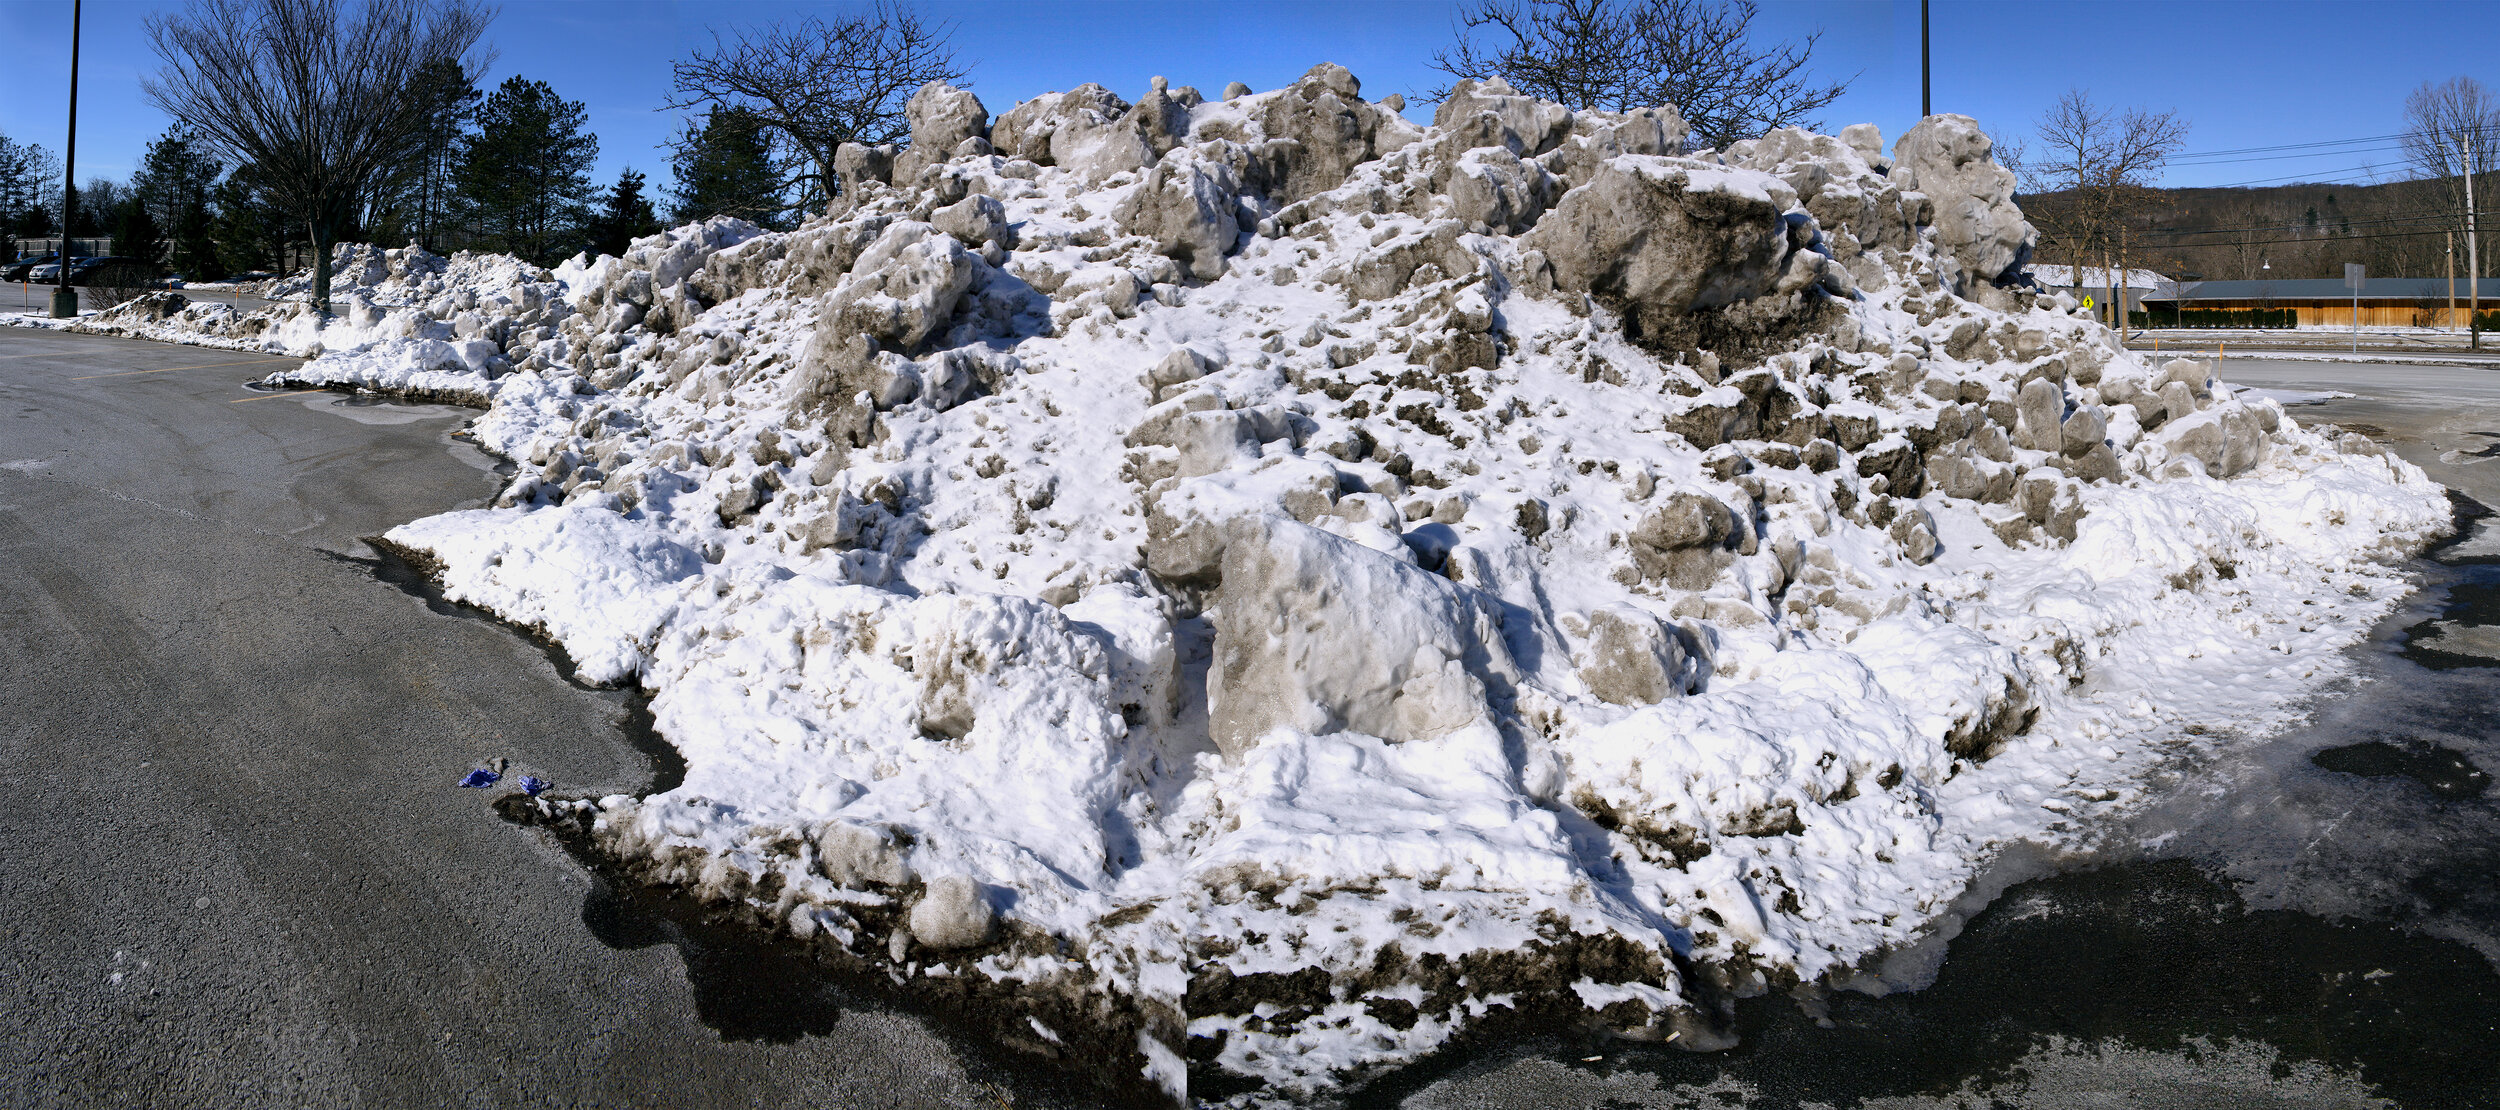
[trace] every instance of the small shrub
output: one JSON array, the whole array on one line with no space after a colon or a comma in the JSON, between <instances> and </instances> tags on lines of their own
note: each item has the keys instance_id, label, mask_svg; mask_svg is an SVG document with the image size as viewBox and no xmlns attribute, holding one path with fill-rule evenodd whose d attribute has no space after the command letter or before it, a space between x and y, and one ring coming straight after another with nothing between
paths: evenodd
<instances>
[{"instance_id":1,"label":"small shrub","mask_svg":"<svg viewBox=\"0 0 2500 1110\"><path fill-rule=\"evenodd\" d=\"M90 272L82 283L89 291L89 305L100 310L117 306L152 291L159 283L154 267L135 262L116 262L103 264Z\"/></svg>"}]
</instances>

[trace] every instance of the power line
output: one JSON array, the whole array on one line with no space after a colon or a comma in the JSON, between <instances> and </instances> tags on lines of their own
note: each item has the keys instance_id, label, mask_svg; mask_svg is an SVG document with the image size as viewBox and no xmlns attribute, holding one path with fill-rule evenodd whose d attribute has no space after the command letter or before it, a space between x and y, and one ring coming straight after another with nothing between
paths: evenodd
<instances>
[{"instance_id":1,"label":"power line","mask_svg":"<svg viewBox=\"0 0 2500 1110\"><path fill-rule=\"evenodd\" d=\"M2143 230L2151 234L2192 235L2229 234L2250 232L2294 231L2317 225L2274 223L2273 224L2204 229L2170 228L2155 227ZM2387 217L2357 221L2338 220L2335 227L2367 227L2417 223L2460 218L2460 213L2444 212L2440 213L2407 216Z\"/></svg>"},{"instance_id":2,"label":"power line","mask_svg":"<svg viewBox=\"0 0 2500 1110\"><path fill-rule=\"evenodd\" d=\"M2416 238L2451 234L2453 229L2434 229L2419 231L2392 231L2371 233L2337 234L2329 236L2299 236L2288 238L2237 240L2218 243L2196 244L2166 244L2171 247L2204 247L2211 248L2295 244L2326 244L2388 239Z\"/></svg>"},{"instance_id":3,"label":"power line","mask_svg":"<svg viewBox=\"0 0 2500 1110\"><path fill-rule=\"evenodd\" d=\"M2182 186L2178 188L2237 188L2263 184L2283 183L2288 184L2392 184L2398 182L2378 180L2380 170L2374 166L2361 166L2333 172L2345 176L2321 177L2305 174L2292 174L2217 185L2197 186ZM2349 175L2365 175L2366 180L2350 180ZM2408 181L2429 179L2409 178L2401 180Z\"/></svg>"},{"instance_id":4,"label":"power line","mask_svg":"<svg viewBox=\"0 0 2500 1110\"><path fill-rule=\"evenodd\" d=\"M2274 161L2347 155L2357 153L2383 153L2403 151L2402 145L2374 145L2349 147L2300 153L2192 160L2176 159L2166 161L2165 166L2184 166L2192 168L2264 161Z\"/></svg>"},{"instance_id":5,"label":"power line","mask_svg":"<svg viewBox=\"0 0 2500 1110\"><path fill-rule=\"evenodd\" d=\"M2252 147L2189 152L2176 156L2182 160L2189 160L2330 147L2363 143L2379 143L2404 140L2416 132L2398 132L2387 134ZM2441 133L2448 136L2478 132L2500 132L2500 124L2478 124L2458 127L2442 128Z\"/></svg>"},{"instance_id":6,"label":"power line","mask_svg":"<svg viewBox=\"0 0 2500 1110\"><path fill-rule=\"evenodd\" d=\"M2406 154L2410 160L2407 141L2417 137L2414 131L2347 138L2183 153L2164 160L2164 171L2212 167L2255 162L2348 156L2352 154ZM2350 180L2351 174L2366 174L2375 179L2383 172L2374 164L2355 169L2329 172L2336 176L2323 177L2307 172L2272 176L2229 183L2172 187L2177 188L2235 188L2280 183L2359 184L2380 182ZM2500 136L2500 124L2478 124L2440 129L2443 138L2472 134L2486 141ZM2395 180L2423 180L2427 178L2403 178Z\"/></svg>"}]
</instances>

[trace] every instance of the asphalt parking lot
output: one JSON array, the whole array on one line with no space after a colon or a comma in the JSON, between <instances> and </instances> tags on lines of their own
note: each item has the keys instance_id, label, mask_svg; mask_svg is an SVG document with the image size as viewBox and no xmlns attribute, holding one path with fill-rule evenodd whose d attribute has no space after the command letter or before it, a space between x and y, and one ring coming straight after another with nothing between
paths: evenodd
<instances>
[{"instance_id":1,"label":"asphalt parking lot","mask_svg":"<svg viewBox=\"0 0 2500 1110\"><path fill-rule=\"evenodd\" d=\"M1004 1070L967 1056L917 1019L827 996L811 1036L776 1040L707 1015L673 946L600 928L592 878L541 834L496 819L483 792L452 785L479 760L499 756L570 791L637 791L652 781L654 761L634 743L624 696L570 685L550 657L503 625L446 615L380 577L359 536L493 495L492 460L448 438L469 413L440 407L359 404L334 393L250 392L242 384L294 360L9 327L0 331L0 792L0 1106L964 1106L1035 1105Z\"/></svg>"}]
</instances>

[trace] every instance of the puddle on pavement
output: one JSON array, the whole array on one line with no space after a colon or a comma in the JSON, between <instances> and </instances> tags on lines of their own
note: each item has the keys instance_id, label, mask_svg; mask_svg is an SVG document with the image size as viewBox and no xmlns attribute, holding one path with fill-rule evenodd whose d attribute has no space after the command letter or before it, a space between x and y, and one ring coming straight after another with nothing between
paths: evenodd
<instances>
[{"instance_id":1,"label":"puddle on pavement","mask_svg":"<svg viewBox=\"0 0 2500 1110\"><path fill-rule=\"evenodd\" d=\"M1027 1107L1106 1105L1107 1095L1126 1105L1135 1093L1091 1085L1065 1062L1050 1067L1001 1045L996 1035L968 1027L965 1016L901 1002L885 977L833 968L790 937L766 933L676 892L620 881L570 836L557 836L592 875L592 886L580 911L584 928L603 944L617 950L637 950L665 943L674 947L682 960L698 1018L726 1041L785 1044L832 1033L848 1011L907 1014L944 1032L969 1076L1002 1092L1000 1104ZM499 802L498 811L518 825L542 824Z\"/></svg>"},{"instance_id":2,"label":"puddle on pavement","mask_svg":"<svg viewBox=\"0 0 2500 1110\"><path fill-rule=\"evenodd\" d=\"M2183 859L2107 867L2018 884L1967 924L1932 986L1880 998L1840 991L1815 1000L1822 1017L1776 993L1738 1003L1742 1047L1714 1057L1607 1041L1552 1039L1502 1052L1460 1051L1373 1085L1350 1100L1354 1105L1454 1106L1527 1060L1605 1081L1608 1095L1571 1105L1784 1108L1882 1103L1887 1106L2349 1106L2358 1087L2418 1109L2489 1106L2500 1096L2500 1064L2490 1050L2500 1026L2500 974L2467 947L2381 925L2336 924L2303 913L2249 908L2232 889ZM2216 1074L2217 1088L2179 1099L2181 1065L2233 1044L2258 1047L2273 1064L2253 1075ZM2084 1101L2026 1098L2041 1051L2058 1045L2087 1048L2068 1066L2086 1068Z\"/></svg>"},{"instance_id":3,"label":"puddle on pavement","mask_svg":"<svg viewBox=\"0 0 2500 1110\"><path fill-rule=\"evenodd\" d=\"M832 1032L843 1011L857 1002L825 981L812 962L801 956L754 946L727 945L696 915L672 912L674 908L644 892L620 891L603 876L594 875L592 888L582 907L582 923L601 943L613 949L634 950L664 943L677 947L694 993L697 1017L727 1040L787 1043Z\"/></svg>"},{"instance_id":4,"label":"puddle on pavement","mask_svg":"<svg viewBox=\"0 0 2500 1110\"><path fill-rule=\"evenodd\" d=\"M2451 490L2457 533L2425 553L2424 593L2437 599L2432 613L2404 629L2403 657L2423 667L2439 671L2500 667L2500 543L2495 543L2493 511L2477 502Z\"/></svg>"},{"instance_id":5,"label":"puddle on pavement","mask_svg":"<svg viewBox=\"0 0 2500 1110\"><path fill-rule=\"evenodd\" d=\"M2456 800L2481 797L2489 789L2490 775L2473 764L2464 754L2449 748L2406 740L2375 740L2320 750L2311 755L2312 763L2325 770L2367 777L2412 779L2443 799Z\"/></svg>"},{"instance_id":6,"label":"puddle on pavement","mask_svg":"<svg viewBox=\"0 0 2500 1110\"><path fill-rule=\"evenodd\" d=\"M269 393L287 391L297 387L287 385L275 384L262 379L254 379L243 383L243 388L254 392Z\"/></svg>"},{"instance_id":7,"label":"puddle on pavement","mask_svg":"<svg viewBox=\"0 0 2500 1110\"><path fill-rule=\"evenodd\" d=\"M609 701L618 713L616 726L622 738L651 762L651 779L643 794L671 791L683 783L687 769L682 754L657 733L647 694L638 687L603 687L583 682L572 659L559 643L514 625L481 608L448 599L430 574L394 549L369 537L364 543L375 555L364 558L323 550L323 557L359 568L385 584L423 602L436 615L490 622L528 641L540 651L567 685Z\"/></svg>"},{"instance_id":8,"label":"puddle on pavement","mask_svg":"<svg viewBox=\"0 0 2500 1110\"><path fill-rule=\"evenodd\" d=\"M455 406L400 401L383 394L359 392L344 395L306 394L301 401L307 408L332 414L370 425L399 425L428 420L459 418L469 415L469 411Z\"/></svg>"}]
</instances>

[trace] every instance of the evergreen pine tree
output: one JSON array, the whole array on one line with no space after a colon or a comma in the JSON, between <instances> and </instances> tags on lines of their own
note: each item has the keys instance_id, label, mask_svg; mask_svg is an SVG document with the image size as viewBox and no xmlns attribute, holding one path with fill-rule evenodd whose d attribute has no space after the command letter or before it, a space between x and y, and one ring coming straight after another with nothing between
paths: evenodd
<instances>
[{"instance_id":1,"label":"evergreen pine tree","mask_svg":"<svg viewBox=\"0 0 2500 1110\"><path fill-rule=\"evenodd\" d=\"M165 243L161 230L141 197L134 193L123 197L114 203L110 212L112 231L112 254L133 260L153 271L163 254Z\"/></svg>"},{"instance_id":2,"label":"evergreen pine tree","mask_svg":"<svg viewBox=\"0 0 2500 1110\"><path fill-rule=\"evenodd\" d=\"M20 144L0 134L0 234L39 238L51 234L56 225L49 206L57 201L59 161L39 144Z\"/></svg>"},{"instance_id":3,"label":"evergreen pine tree","mask_svg":"<svg viewBox=\"0 0 2500 1110\"><path fill-rule=\"evenodd\" d=\"M464 139L457 176L463 212L481 245L543 264L551 264L574 251L586 228L596 193L587 175L599 150L596 137L583 132L587 112L582 102L564 100L546 83L514 76L486 97L477 115L478 130Z\"/></svg>"},{"instance_id":4,"label":"evergreen pine tree","mask_svg":"<svg viewBox=\"0 0 2500 1110\"><path fill-rule=\"evenodd\" d=\"M107 178L93 177L77 188L72 206L71 225L67 234L74 238L106 237L114 233L113 224L125 192L124 185Z\"/></svg>"},{"instance_id":5,"label":"evergreen pine tree","mask_svg":"<svg viewBox=\"0 0 2500 1110\"><path fill-rule=\"evenodd\" d=\"M274 271L284 268L286 247L303 229L268 196L255 165L237 166L213 191L209 237L214 243L217 267L227 272Z\"/></svg>"},{"instance_id":6,"label":"evergreen pine tree","mask_svg":"<svg viewBox=\"0 0 2500 1110\"><path fill-rule=\"evenodd\" d=\"M738 108L716 108L707 113L699 127L691 120L672 153L673 186L668 190L673 219L683 224L721 215L737 216L774 230L786 228L785 216L790 206L783 178L775 166L768 135L752 114Z\"/></svg>"},{"instance_id":7,"label":"evergreen pine tree","mask_svg":"<svg viewBox=\"0 0 2500 1110\"><path fill-rule=\"evenodd\" d=\"M131 186L158 230L171 241L170 266L194 279L211 280L220 274L208 200L224 167L201 148L182 125L177 124L152 143Z\"/></svg>"},{"instance_id":8,"label":"evergreen pine tree","mask_svg":"<svg viewBox=\"0 0 2500 1110\"><path fill-rule=\"evenodd\" d=\"M385 190L386 200L376 206L375 225L387 225L433 251L446 252L468 241L458 217L459 185L458 170L482 97L470 72L455 61L440 58L420 69L408 94L424 105L422 151Z\"/></svg>"},{"instance_id":9,"label":"evergreen pine tree","mask_svg":"<svg viewBox=\"0 0 2500 1110\"><path fill-rule=\"evenodd\" d=\"M603 212L592 222L589 251L602 255L622 255L634 239L657 233L662 228L650 200L644 195L645 175L628 168L607 196Z\"/></svg>"}]
</instances>

